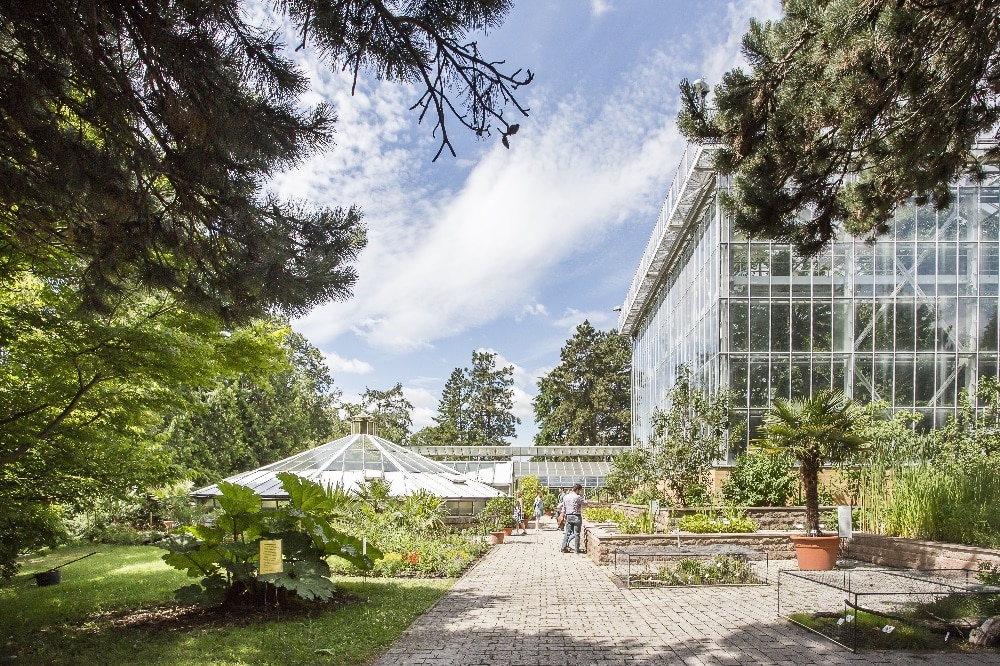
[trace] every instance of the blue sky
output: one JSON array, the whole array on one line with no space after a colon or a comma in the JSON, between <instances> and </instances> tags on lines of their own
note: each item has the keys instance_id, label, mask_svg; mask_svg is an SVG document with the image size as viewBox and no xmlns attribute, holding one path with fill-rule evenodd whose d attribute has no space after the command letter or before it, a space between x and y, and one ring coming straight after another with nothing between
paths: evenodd
<instances>
[{"instance_id":1,"label":"blue sky","mask_svg":"<svg viewBox=\"0 0 1000 666\"><path fill-rule=\"evenodd\" d=\"M780 10L777 0L732 3L678 0L519 0L501 28L477 39L485 55L535 72L535 81L520 95L531 111L506 151L495 136L479 142L452 126L458 158L445 155L432 164L437 145L429 124L418 125L416 112L408 111L419 95L413 88L363 78L352 97L350 78L317 62L310 51L295 54L312 78L312 89L302 103L332 102L338 116L336 146L272 182L277 193L330 206L358 205L364 210L369 242L357 265L359 279L350 301L323 305L292 325L323 352L345 401L354 401L367 387L384 390L400 382L414 407L414 430L432 424L443 384L454 367L469 367L473 350L491 350L515 369L515 413L522 419L516 442L529 445L536 430L531 405L538 379L559 363L559 350L584 318L604 331L617 326L615 308L623 300L684 147L675 125L679 80L704 76L712 84L740 61L739 46L750 17L776 18Z\"/></svg>"}]
</instances>

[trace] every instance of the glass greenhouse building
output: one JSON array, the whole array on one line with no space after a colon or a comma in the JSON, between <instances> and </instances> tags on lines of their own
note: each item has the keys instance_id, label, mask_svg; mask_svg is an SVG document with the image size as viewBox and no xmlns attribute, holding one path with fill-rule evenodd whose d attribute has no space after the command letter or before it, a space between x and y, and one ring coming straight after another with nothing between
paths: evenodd
<instances>
[{"instance_id":1,"label":"glass greenhouse building","mask_svg":"<svg viewBox=\"0 0 1000 666\"><path fill-rule=\"evenodd\" d=\"M710 391L729 386L736 395L736 413L748 421L743 442L733 442L729 459L752 437L771 398L804 397L824 388L837 387L861 401L885 400L895 408L922 412L924 426L940 425L953 413L961 390L973 391L979 377L998 374L998 274L1000 267L998 204L1000 178L995 172L983 183L961 181L953 184L954 203L945 211L908 202L895 211L892 233L872 244L843 235L817 256L807 259L797 256L788 244L749 241L732 227L718 200L718 192L728 187L728 179L712 172L712 148L691 144L684 154L622 308L618 328L633 339L633 440L649 441L653 410L666 407L666 397L682 364L689 365L698 384Z\"/></svg>"}]
</instances>

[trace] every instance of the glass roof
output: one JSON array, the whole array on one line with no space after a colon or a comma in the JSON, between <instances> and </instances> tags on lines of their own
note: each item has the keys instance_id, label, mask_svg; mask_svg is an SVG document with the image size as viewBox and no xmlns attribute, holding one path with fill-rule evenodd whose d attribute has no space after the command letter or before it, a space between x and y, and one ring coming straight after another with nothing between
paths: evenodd
<instances>
[{"instance_id":1,"label":"glass roof","mask_svg":"<svg viewBox=\"0 0 1000 666\"><path fill-rule=\"evenodd\" d=\"M458 474L454 468L430 459L382 438L367 434L352 434L263 467L229 477L226 481L251 488L263 497L275 497L285 495L275 477L277 473L285 471L316 480L328 486L340 484L348 491L364 480L383 478L391 482L393 495L407 494L422 488L438 496L448 498L492 497L499 493L488 486ZM192 492L194 496L214 496L220 493L215 485Z\"/></svg>"}]
</instances>

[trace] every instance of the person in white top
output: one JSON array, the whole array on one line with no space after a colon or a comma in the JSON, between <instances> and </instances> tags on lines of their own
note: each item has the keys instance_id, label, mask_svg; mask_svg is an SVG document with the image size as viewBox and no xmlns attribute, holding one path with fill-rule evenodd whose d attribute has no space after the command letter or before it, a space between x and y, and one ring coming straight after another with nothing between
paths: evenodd
<instances>
[{"instance_id":1,"label":"person in white top","mask_svg":"<svg viewBox=\"0 0 1000 666\"><path fill-rule=\"evenodd\" d=\"M575 484L571 492L567 493L563 499L562 507L566 517L566 525L564 537L560 550L564 553L570 552L568 546L571 540L575 540L575 552L579 555L582 523L582 511L585 501L581 493L583 487L579 484Z\"/></svg>"}]
</instances>

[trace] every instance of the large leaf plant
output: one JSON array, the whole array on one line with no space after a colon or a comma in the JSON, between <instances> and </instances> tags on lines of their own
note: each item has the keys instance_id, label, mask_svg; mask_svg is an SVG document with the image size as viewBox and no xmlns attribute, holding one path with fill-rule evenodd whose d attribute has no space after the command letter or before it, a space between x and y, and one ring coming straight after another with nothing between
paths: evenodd
<instances>
[{"instance_id":1,"label":"large leaf plant","mask_svg":"<svg viewBox=\"0 0 1000 666\"><path fill-rule=\"evenodd\" d=\"M278 473L278 477L290 500L274 510L261 510L261 496L246 487L224 482L218 484L221 494L217 499L220 509L214 524L185 526L158 544L168 551L163 557L166 563L202 580L177 590L176 596L179 602L208 605L245 600L265 600L271 590L282 590L308 600L323 600L331 598L335 590L327 557L340 556L362 571L369 571L383 554L370 543L365 547L360 539L336 530L329 521L330 514L337 512L336 504L320 484L289 473ZM263 574L259 572L260 541L280 539L282 543L282 569L281 573Z\"/></svg>"}]
</instances>

